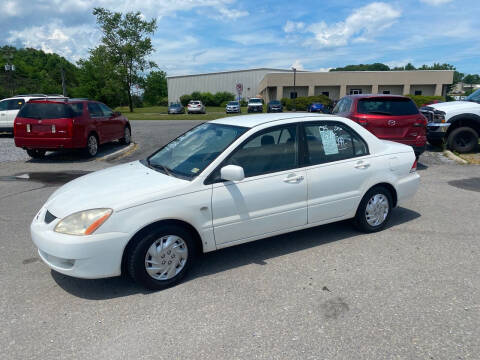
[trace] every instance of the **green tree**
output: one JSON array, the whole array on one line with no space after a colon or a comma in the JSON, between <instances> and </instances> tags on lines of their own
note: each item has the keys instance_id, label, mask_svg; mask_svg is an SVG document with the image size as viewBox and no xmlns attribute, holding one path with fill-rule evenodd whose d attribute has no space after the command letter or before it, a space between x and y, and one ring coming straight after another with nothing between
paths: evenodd
<instances>
[{"instance_id":1,"label":"green tree","mask_svg":"<svg viewBox=\"0 0 480 360\"><path fill-rule=\"evenodd\" d=\"M107 48L102 45L90 51L90 58L83 60L83 59L78 62L79 69L78 73L79 85L73 92L75 97L84 97L98 100L107 104L112 107L126 104L128 101L126 94L123 88L122 80L118 70L118 66L112 62L110 57L107 54Z\"/></svg>"},{"instance_id":2,"label":"green tree","mask_svg":"<svg viewBox=\"0 0 480 360\"><path fill-rule=\"evenodd\" d=\"M144 92L143 97L145 102L146 102L150 105L159 105L162 101L167 95L167 86L166 73L163 71L151 71L146 77L144 83Z\"/></svg>"},{"instance_id":3,"label":"green tree","mask_svg":"<svg viewBox=\"0 0 480 360\"><path fill-rule=\"evenodd\" d=\"M133 113L132 86L142 84L141 73L156 66L153 62L147 60L147 58L154 50L149 36L153 34L157 27L155 18L149 21L144 20L140 12L129 12L124 15L118 12L112 12L103 8L94 8L93 13L97 18L97 22L100 26L103 35L101 40L106 50L108 56L112 64L116 65L116 72L120 77L124 90L127 95L130 111Z\"/></svg>"}]
</instances>

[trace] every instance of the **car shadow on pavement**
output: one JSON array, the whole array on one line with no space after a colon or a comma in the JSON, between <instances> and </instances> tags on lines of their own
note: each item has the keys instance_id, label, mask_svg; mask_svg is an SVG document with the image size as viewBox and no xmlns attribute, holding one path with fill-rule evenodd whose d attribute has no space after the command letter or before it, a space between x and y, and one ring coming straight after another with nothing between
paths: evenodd
<instances>
[{"instance_id":1,"label":"car shadow on pavement","mask_svg":"<svg viewBox=\"0 0 480 360\"><path fill-rule=\"evenodd\" d=\"M112 142L110 143L102 144L98 149L98 154L94 157L89 157L81 150L72 149L72 150L55 151L47 152L44 158L40 159L31 159L26 162L33 163L74 163L87 162L100 159L105 156L109 155L115 152L124 148L128 147L128 145L124 145L117 142Z\"/></svg>"},{"instance_id":2,"label":"car shadow on pavement","mask_svg":"<svg viewBox=\"0 0 480 360\"><path fill-rule=\"evenodd\" d=\"M268 265L266 260L333 242L363 235L351 225L350 221L341 221L341 222L320 226L264 239L207 253L200 257L194 267L182 282L192 281L197 278L211 275L235 268L251 264ZM55 282L66 291L75 296L90 300L103 300L127 296L139 293L145 294L154 293L136 284L125 276L103 279L90 280L73 278L56 272L52 270L51 274ZM390 228L419 218L421 214L409 209L399 207L394 210L390 222L385 231Z\"/></svg>"}]
</instances>

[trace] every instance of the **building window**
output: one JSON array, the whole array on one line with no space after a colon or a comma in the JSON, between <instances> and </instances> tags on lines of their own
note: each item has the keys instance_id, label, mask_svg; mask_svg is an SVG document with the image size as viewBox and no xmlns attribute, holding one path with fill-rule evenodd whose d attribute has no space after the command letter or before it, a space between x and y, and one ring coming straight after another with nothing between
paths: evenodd
<instances>
[{"instance_id":1,"label":"building window","mask_svg":"<svg viewBox=\"0 0 480 360\"><path fill-rule=\"evenodd\" d=\"M350 89L350 95L353 95L362 94L362 89Z\"/></svg>"},{"instance_id":2,"label":"building window","mask_svg":"<svg viewBox=\"0 0 480 360\"><path fill-rule=\"evenodd\" d=\"M420 90L415 90L415 93L413 94L418 95L422 95L422 91Z\"/></svg>"},{"instance_id":3,"label":"building window","mask_svg":"<svg viewBox=\"0 0 480 360\"><path fill-rule=\"evenodd\" d=\"M390 94L390 90L385 90L384 89L383 94Z\"/></svg>"},{"instance_id":4,"label":"building window","mask_svg":"<svg viewBox=\"0 0 480 360\"><path fill-rule=\"evenodd\" d=\"M324 91L323 93L322 91L322 95L327 96L325 97L329 97L329 92L328 91Z\"/></svg>"}]
</instances>

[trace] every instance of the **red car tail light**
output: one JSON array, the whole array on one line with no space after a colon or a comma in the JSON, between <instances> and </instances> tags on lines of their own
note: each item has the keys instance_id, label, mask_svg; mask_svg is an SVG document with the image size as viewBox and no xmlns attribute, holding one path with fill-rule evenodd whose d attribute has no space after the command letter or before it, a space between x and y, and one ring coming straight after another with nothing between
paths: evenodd
<instances>
[{"instance_id":1,"label":"red car tail light","mask_svg":"<svg viewBox=\"0 0 480 360\"><path fill-rule=\"evenodd\" d=\"M415 173L417 169L417 160L418 162L417 158L416 158L410 170L410 173Z\"/></svg>"},{"instance_id":2,"label":"red car tail light","mask_svg":"<svg viewBox=\"0 0 480 360\"><path fill-rule=\"evenodd\" d=\"M413 125L415 127L426 127L427 125L427 119L424 117L420 117L419 119L418 117Z\"/></svg>"}]
</instances>

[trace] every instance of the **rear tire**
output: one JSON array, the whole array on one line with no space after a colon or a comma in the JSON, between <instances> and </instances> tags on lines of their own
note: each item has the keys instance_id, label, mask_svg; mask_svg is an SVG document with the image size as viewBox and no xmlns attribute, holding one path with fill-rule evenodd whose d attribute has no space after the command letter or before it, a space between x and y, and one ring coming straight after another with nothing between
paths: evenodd
<instances>
[{"instance_id":1,"label":"rear tire","mask_svg":"<svg viewBox=\"0 0 480 360\"><path fill-rule=\"evenodd\" d=\"M182 227L174 225L164 225L137 239L127 255L127 269L129 274L133 280L147 288L154 290L159 290L167 288L179 283L193 265L197 254L197 245L193 236L188 230Z\"/></svg>"},{"instance_id":2,"label":"rear tire","mask_svg":"<svg viewBox=\"0 0 480 360\"><path fill-rule=\"evenodd\" d=\"M85 149L85 154L89 157L94 157L97 155L98 151L98 140L97 138L94 134L90 134L87 139L87 145Z\"/></svg>"},{"instance_id":3,"label":"rear tire","mask_svg":"<svg viewBox=\"0 0 480 360\"><path fill-rule=\"evenodd\" d=\"M382 186L375 186L366 193L360 202L354 221L355 226L362 232L370 233L379 231L383 229L390 219L393 201L392 200L392 195L388 189Z\"/></svg>"},{"instance_id":4,"label":"rear tire","mask_svg":"<svg viewBox=\"0 0 480 360\"><path fill-rule=\"evenodd\" d=\"M460 127L455 129L449 134L447 142L448 146L451 150L457 151L459 153L465 153L473 151L478 145L479 136L475 130L469 127Z\"/></svg>"},{"instance_id":5,"label":"rear tire","mask_svg":"<svg viewBox=\"0 0 480 360\"><path fill-rule=\"evenodd\" d=\"M45 150L35 149L27 149L26 151L29 156L34 159L40 159L45 157L46 151Z\"/></svg>"}]
</instances>

